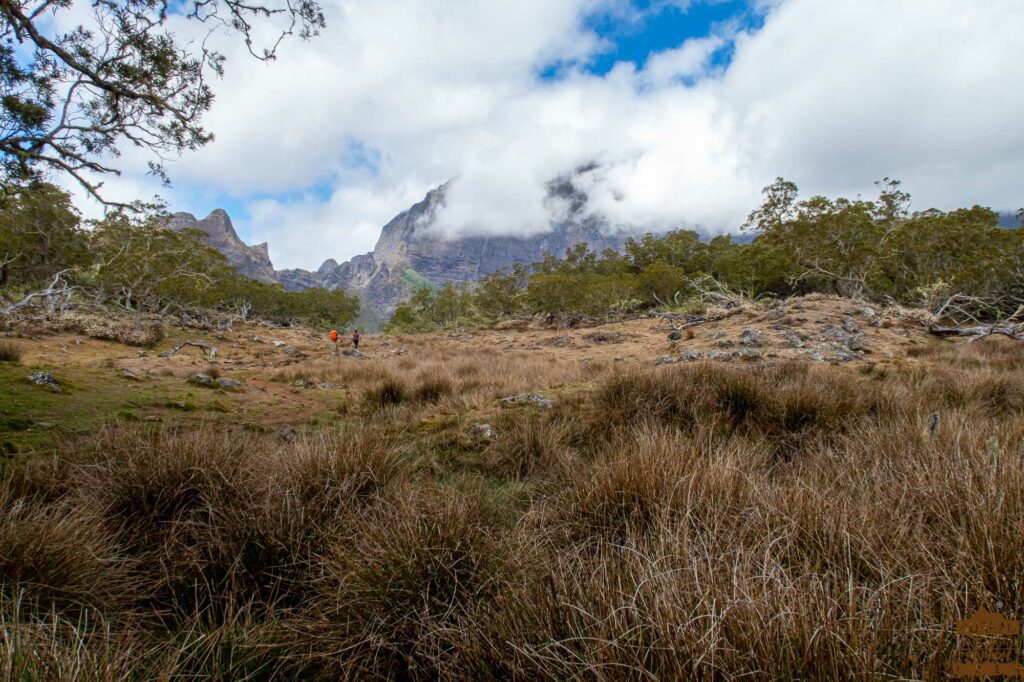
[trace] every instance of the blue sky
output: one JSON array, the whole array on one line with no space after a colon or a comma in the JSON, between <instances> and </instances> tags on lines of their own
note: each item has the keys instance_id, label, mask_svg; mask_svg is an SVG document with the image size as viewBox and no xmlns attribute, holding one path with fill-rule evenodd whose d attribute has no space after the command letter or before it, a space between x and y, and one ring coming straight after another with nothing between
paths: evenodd
<instances>
[{"instance_id":1,"label":"blue sky","mask_svg":"<svg viewBox=\"0 0 1024 682\"><path fill-rule=\"evenodd\" d=\"M694 1L683 7L680 3L654 0L633 0L630 11L606 11L586 17L585 25L609 43L609 49L598 55L584 68L595 75L604 75L620 62L631 62L641 69L652 53L679 47L686 39L707 37L722 23L735 23L746 28L753 28L760 24L763 15L752 10L747 0ZM726 66L731 53L727 49L716 53L716 66Z\"/></svg>"}]
</instances>

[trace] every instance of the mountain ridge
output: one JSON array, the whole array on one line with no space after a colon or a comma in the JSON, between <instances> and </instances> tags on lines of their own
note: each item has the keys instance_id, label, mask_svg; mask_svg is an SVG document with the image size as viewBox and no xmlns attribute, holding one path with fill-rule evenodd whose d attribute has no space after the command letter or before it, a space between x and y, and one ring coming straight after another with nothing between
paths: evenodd
<instances>
[{"instance_id":1,"label":"mountain ridge","mask_svg":"<svg viewBox=\"0 0 1024 682\"><path fill-rule=\"evenodd\" d=\"M449 184L442 185L428 192L422 200L397 215L384 226L373 250L340 263L329 257L314 271L299 268L275 270L269 256L269 244L246 245L237 235L226 212L218 208L201 221L188 213L174 213L170 226L175 229L197 228L207 233L206 244L221 251L241 274L269 283L280 283L286 290L299 291L310 288L339 289L358 296L371 311L370 319L389 315L399 303L421 287L469 283L517 263L528 264L542 259L547 252L561 257L568 248L580 242L587 242L595 251L607 248L622 250L626 234L612 231L603 219L584 213L585 197L573 185L570 179L560 179L548 184L549 196L564 200L568 208L565 218L550 225L550 230L528 237L500 235L471 235L449 238L433 230L438 212L444 205Z\"/></svg>"}]
</instances>

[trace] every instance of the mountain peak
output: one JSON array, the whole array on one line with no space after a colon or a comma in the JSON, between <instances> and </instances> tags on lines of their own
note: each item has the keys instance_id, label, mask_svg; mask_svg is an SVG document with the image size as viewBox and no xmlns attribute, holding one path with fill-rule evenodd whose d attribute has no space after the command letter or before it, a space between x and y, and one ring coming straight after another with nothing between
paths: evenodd
<instances>
[{"instance_id":1,"label":"mountain peak","mask_svg":"<svg viewBox=\"0 0 1024 682\"><path fill-rule=\"evenodd\" d=\"M268 283L277 281L277 276L269 257L269 248L267 243L250 246L241 241L233 227L229 214L223 209L215 209L205 218L199 221L190 213L180 212L173 215L169 223L169 228L178 230L197 229L207 234L204 243L224 254L229 264L236 268L243 275Z\"/></svg>"}]
</instances>

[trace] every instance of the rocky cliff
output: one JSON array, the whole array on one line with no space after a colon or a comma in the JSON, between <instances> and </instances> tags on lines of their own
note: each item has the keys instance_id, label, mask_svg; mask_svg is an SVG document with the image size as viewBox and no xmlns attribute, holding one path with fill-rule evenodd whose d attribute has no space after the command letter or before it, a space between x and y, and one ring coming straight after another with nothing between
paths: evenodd
<instances>
[{"instance_id":1,"label":"rocky cliff","mask_svg":"<svg viewBox=\"0 0 1024 682\"><path fill-rule=\"evenodd\" d=\"M173 229L199 229L208 236L203 240L207 245L218 250L226 256L228 263L236 268L241 274L266 283L278 282L278 278L269 256L268 244L246 245L238 236L227 213L221 209L215 209L204 219L198 220L190 213L177 213L172 216L169 226Z\"/></svg>"},{"instance_id":2,"label":"rocky cliff","mask_svg":"<svg viewBox=\"0 0 1024 682\"><path fill-rule=\"evenodd\" d=\"M201 221L187 213L177 213L172 218L170 226L175 229L197 228L207 234L205 242L225 254L229 263L242 274L267 283L279 283L291 292L314 288L341 289L362 299L365 320L369 322L387 316L403 300L420 287L470 282L516 263L527 264L541 260L547 252L561 257L566 249L580 242L587 242L593 250L621 249L625 236L611 232L602 220L584 212L585 196L576 190L570 179L559 179L548 185L549 197L559 200L565 208L564 218L550 225L548 231L527 237L485 235L447 238L433 229L438 212L444 204L447 187L442 186L429 192L423 200L401 213L384 226L374 250L341 263L329 258L315 271L296 269L275 271L269 257L267 244L247 245L238 237L226 212L218 208Z\"/></svg>"},{"instance_id":3,"label":"rocky cliff","mask_svg":"<svg viewBox=\"0 0 1024 682\"><path fill-rule=\"evenodd\" d=\"M328 259L317 271L289 270L278 272L278 279L287 289L296 290L317 286L333 290L340 288L359 295L365 303L386 314L417 288L470 282L516 263L530 263L540 260L546 252L562 256L566 249L579 242L586 242L594 249L621 249L624 239L622 235L609 233L607 226L595 217L582 215L583 200L567 181L558 181L549 186L550 195L566 200L569 209L565 219L551 226L551 230L531 237L497 236L472 236L448 239L431 229L438 211L443 205L446 189L445 185L429 192L423 200L397 216L385 226L373 251L340 264Z\"/></svg>"}]
</instances>

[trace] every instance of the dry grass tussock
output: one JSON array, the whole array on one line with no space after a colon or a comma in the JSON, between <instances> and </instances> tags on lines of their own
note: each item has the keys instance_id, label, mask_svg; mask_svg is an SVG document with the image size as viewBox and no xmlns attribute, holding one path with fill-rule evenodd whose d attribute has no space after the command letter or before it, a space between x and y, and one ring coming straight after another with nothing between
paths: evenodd
<instances>
[{"instance_id":1,"label":"dry grass tussock","mask_svg":"<svg viewBox=\"0 0 1024 682\"><path fill-rule=\"evenodd\" d=\"M308 382L341 385L364 398L364 403L373 408L410 402L432 404L451 410L477 409L503 397L529 391L542 390L586 383L601 375L606 368L557 361L547 356L523 352L503 354L488 348L467 349L465 353L457 354L446 348L427 350L406 357L356 360L347 357L326 359L277 369L271 375L274 380L290 383L300 379Z\"/></svg>"},{"instance_id":2,"label":"dry grass tussock","mask_svg":"<svg viewBox=\"0 0 1024 682\"><path fill-rule=\"evenodd\" d=\"M883 372L831 366L694 364L605 376L592 392L548 410L507 410L493 420L498 434L488 442L463 438L458 419L448 440L417 430L418 413L395 409L360 412L345 426L286 443L260 434L134 425L108 429L74 446L59 460L38 460L11 472L1 486L0 648L6 677L113 679L153 675L258 680L276 676L310 679L824 679L880 677L938 679L963 650L955 622L983 606L1016 618L1024 617L1024 465L1023 348L989 340L931 351ZM445 367L417 364L400 388L406 400L455 406L480 399L461 396L463 382L500 373L468 358ZM368 362L317 370L371 390L397 377ZM516 373L499 391L526 383Z\"/></svg>"}]
</instances>

